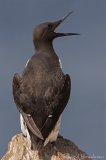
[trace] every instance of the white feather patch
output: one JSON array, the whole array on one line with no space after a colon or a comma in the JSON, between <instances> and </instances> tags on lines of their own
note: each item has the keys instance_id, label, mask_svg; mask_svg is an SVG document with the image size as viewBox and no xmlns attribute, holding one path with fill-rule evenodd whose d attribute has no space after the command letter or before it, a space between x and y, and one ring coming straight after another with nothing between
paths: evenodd
<instances>
[{"instance_id":1,"label":"white feather patch","mask_svg":"<svg viewBox=\"0 0 106 160\"><path fill-rule=\"evenodd\" d=\"M59 57L60 68L62 69L62 63Z\"/></svg>"},{"instance_id":2,"label":"white feather patch","mask_svg":"<svg viewBox=\"0 0 106 160\"><path fill-rule=\"evenodd\" d=\"M31 143L30 136L25 122L20 112L20 120L21 130L25 137L26 135L27 138L29 143Z\"/></svg>"},{"instance_id":3,"label":"white feather patch","mask_svg":"<svg viewBox=\"0 0 106 160\"><path fill-rule=\"evenodd\" d=\"M31 59L28 59L25 65L26 68L28 64L28 63L30 60Z\"/></svg>"}]
</instances>

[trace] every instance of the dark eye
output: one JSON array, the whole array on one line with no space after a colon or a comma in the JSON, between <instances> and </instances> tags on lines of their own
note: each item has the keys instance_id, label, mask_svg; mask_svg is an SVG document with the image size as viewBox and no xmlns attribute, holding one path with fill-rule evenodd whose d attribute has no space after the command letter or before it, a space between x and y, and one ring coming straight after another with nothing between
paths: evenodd
<instances>
[{"instance_id":1,"label":"dark eye","mask_svg":"<svg viewBox=\"0 0 106 160\"><path fill-rule=\"evenodd\" d=\"M49 29L52 29L52 24L49 23L48 26Z\"/></svg>"}]
</instances>

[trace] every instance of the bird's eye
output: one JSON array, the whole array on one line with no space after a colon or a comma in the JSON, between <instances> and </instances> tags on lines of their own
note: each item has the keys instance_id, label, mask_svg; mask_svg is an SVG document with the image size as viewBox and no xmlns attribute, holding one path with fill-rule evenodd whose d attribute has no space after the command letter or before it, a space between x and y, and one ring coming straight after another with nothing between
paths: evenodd
<instances>
[{"instance_id":1,"label":"bird's eye","mask_svg":"<svg viewBox=\"0 0 106 160\"><path fill-rule=\"evenodd\" d=\"M52 28L52 24L49 23L48 26L49 30L50 29Z\"/></svg>"}]
</instances>

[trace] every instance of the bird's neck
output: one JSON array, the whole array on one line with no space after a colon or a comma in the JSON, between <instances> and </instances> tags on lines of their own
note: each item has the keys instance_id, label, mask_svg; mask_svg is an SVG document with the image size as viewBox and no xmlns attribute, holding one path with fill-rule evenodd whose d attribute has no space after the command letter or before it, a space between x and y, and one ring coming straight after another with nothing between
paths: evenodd
<instances>
[{"instance_id":1,"label":"bird's neck","mask_svg":"<svg viewBox=\"0 0 106 160\"><path fill-rule=\"evenodd\" d=\"M52 42L51 41L49 42L35 42L37 43L33 45L35 45L35 49L39 52L45 52L49 54L55 54L55 53Z\"/></svg>"}]
</instances>

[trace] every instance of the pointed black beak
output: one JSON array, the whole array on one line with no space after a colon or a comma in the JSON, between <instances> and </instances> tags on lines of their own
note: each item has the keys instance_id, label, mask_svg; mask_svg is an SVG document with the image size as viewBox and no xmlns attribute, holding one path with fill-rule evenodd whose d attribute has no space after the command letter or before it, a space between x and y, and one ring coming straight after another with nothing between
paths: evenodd
<instances>
[{"instance_id":1,"label":"pointed black beak","mask_svg":"<svg viewBox=\"0 0 106 160\"><path fill-rule=\"evenodd\" d=\"M52 29L54 32L56 28L69 16L73 13L73 12L74 11L70 12L61 19L52 23ZM55 37L53 38L64 36L68 36L77 35L81 35L78 33L59 33L53 32L55 33Z\"/></svg>"}]
</instances>

